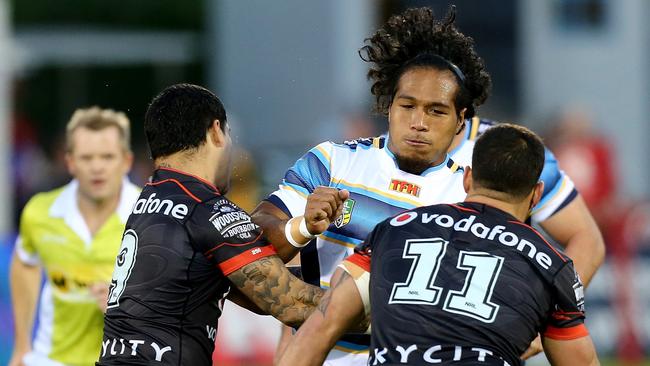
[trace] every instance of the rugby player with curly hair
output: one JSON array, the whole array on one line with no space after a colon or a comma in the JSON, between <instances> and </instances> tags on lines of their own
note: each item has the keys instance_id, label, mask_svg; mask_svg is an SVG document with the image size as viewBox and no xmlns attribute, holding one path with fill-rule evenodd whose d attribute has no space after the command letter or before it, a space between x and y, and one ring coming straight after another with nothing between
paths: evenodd
<instances>
[{"instance_id":1,"label":"rugby player with curly hair","mask_svg":"<svg viewBox=\"0 0 650 366\"><path fill-rule=\"evenodd\" d=\"M442 19L437 19L429 8L416 8L392 17L368 39L360 52L362 59L372 65L367 75L372 82L371 92L376 98L375 109L388 117L388 133L384 136L354 140L342 143L324 142L311 149L288 170L279 188L257 207L252 218L261 225L284 260L290 260L299 253L303 277L309 283L329 287L337 265L352 252L355 246L362 242L377 223L402 211L426 205L462 201L465 196L462 181L463 166L469 165L475 138L492 124L476 117L477 108L488 98L491 82L483 61L476 52L472 39L459 31L454 24L455 16L454 8ZM540 223L557 241L566 246L567 254L574 259L578 273L588 282L603 259L604 248L597 228L570 180L558 168L553 155L546 151L546 164L540 178L546 186L539 205L532 209L532 220ZM347 335L333 348L324 364L366 364L368 336Z\"/></svg>"}]
</instances>

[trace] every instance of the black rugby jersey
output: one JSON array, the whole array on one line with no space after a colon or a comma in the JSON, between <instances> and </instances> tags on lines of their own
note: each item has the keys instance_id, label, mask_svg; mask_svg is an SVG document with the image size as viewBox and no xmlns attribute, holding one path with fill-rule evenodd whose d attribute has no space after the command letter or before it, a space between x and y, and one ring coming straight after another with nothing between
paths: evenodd
<instances>
[{"instance_id":1,"label":"black rugby jersey","mask_svg":"<svg viewBox=\"0 0 650 366\"><path fill-rule=\"evenodd\" d=\"M179 171L161 168L155 171L152 180L143 190L127 222L120 251L117 257L108 299L108 307L104 321L104 332L102 348L97 365L210 365L222 302L229 290L230 283L226 276L248 264L276 252L262 237L261 229L251 221L247 213L219 194L218 189L206 181Z\"/></svg>"},{"instance_id":2,"label":"black rugby jersey","mask_svg":"<svg viewBox=\"0 0 650 366\"><path fill-rule=\"evenodd\" d=\"M584 325L583 288L569 258L544 240L534 229L501 210L482 204L465 202L457 205L434 205L407 211L379 224L364 242L346 260L370 272L370 298L372 326L370 364L399 365L427 365L431 363L446 365L521 365L519 357L539 333L553 339L575 339L589 334Z\"/></svg>"}]
</instances>

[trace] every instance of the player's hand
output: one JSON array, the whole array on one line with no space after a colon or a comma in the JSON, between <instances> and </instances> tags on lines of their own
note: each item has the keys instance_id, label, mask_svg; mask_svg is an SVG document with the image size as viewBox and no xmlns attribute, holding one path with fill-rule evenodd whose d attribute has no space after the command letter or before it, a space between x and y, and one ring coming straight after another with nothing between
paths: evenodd
<instances>
[{"instance_id":1,"label":"player's hand","mask_svg":"<svg viewBox=\"0 0 650 366\"><path fill-rule=\"evenodd\" d=\"M319 186L308 196L304 216L308 231L313 235L318 235L324 232L335 219L342 214L343 206L343 202L349 198L350 193L346 190L340 190L335 188Z\"/></svg>"},{"instance_id":2,"label":"player's hand","mask_svg":"<svg viewBox=\"0 0 650 366\"><path fill-rule=\"evenodd\" d=\"M543 351L542 343L540 335L538 335L531 343L529 347L521 356L521 360L526 360L531 357L536 355Z\"/></svg>"},{"instance_id":3,"label":"player's hand","mask_svg":"<svg viewBox=\"0 0 650 366\"><path fill-rule=\"evenodd\" d=\"M91 295L95 300L98 306L105 314L107 306L107 301L109 289L109 285L106 283L93 283L89 288Z\"/></svg>"}]
</instances>

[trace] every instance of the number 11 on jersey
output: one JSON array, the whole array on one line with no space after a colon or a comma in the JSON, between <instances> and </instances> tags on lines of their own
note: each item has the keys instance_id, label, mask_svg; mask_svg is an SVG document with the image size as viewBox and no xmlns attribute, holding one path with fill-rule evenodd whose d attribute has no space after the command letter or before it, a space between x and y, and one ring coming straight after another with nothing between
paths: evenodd
<instances>
[{"instance_id":1,"label":"number 11 on jersey","mask_svg":"<svg viewBox=\"0 0 650 366\"><path fill-rule=\"evenodd\" d=\"M443 305L443 310L448 312L471 317L486 323L492 323L495 319L500 306L490 300L505 258L482 252L460 251L456 268L467 272L462 290L449 290ZM427 239L414 239L406 241L402 258L413 260L406 282L400 283L395 283L388 304L406 304L437 305L444 289L434 285L442 260L445 255L448 242L440 238L431 238Z\"/></svg>"}]
</instances>

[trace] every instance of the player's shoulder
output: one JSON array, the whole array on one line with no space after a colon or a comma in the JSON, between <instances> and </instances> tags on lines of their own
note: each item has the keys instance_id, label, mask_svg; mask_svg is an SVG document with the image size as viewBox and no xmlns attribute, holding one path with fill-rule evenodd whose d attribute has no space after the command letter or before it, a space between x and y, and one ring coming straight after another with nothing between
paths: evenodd
<instances>
[{"instance_id":1,"label":"player's shoulder","mask_svg":"<svg viewBox=\"0 0 650 366\"><path fill-rule=\"evenodd\" d=\"M397 228L409 225L426 225L433 220L440 217L441 215L450 216L457 216L457 213L454 208L457 205L445 204L435 204L433 205L427 205L418 207L405 211L401 212L386 219L379 224L380 225L387 229ZM442 220L446 220L443 216Z\"/></svg>"},{"instance_id":2,"label":"player's shoulder","mask_svg":"<svg viewBox=\"0 0 650 366\"><path fill-rule=\"evenodd\" d=\"M209 223L218 230L220 230L225 227L238 225L244 223L252 222L250 215L235 203L223 196L216 196L209 200L197 204L196 207L192 212L192 220L195 222L199 221L207 224Z\"/></svg>"},{"instance_id":3,"label":"player's shoulder","mask_svg":"<svg viewBox=\"0 0 650 366\"><path fill-rule=\"evenodd\" d=\"M344 142L326 141L321 143L312 148L307 155L314 154L318 159L318 161L329 168L336 167L347 166L358 159L365 159L381 152L386 143L386 136L378 136L376 137L367 137L343 141Z\"/></svg>"},{"instance_id":4,"label":"player's shoulder","mask_svg":"<svg viewBox=\"0 0 650 366\"><path fill-rule=\"evenodd\" d=\"M469 122L469 129L468 140L474 140L476 139L489 129L499 124L499 122L490 119L482 118L478 116L474 116Z\"/></svg>"},{"instance_id":5,"label":"player's shoulder","mask_svg":"<svg viewBox=\"0 0 650 366\"><path fill-rule=\"evenodd\" d=\"M572 261L563 251L552 243L540 232L528 224L514 220L509 220L508 225L504 231L503 238L501 234L497 237L500 243L504 245L510 246L529 258L531 262L534 262L541 267L546 270L550 276ZM508 238L508 232L513 234Z\"/></svg>"},{"instance_id":6,"label":"player's shoulder","mask_svg":"<svg viewBox=\"0 0 650 366\"><path fill-rule=\"evenodd\" d=\"M375 137L364 137L351 140L347 140L339 143L332 142L333 146L337 148L346 149L352 151L372 149L379 149L383 148L386 142L386 136L377 136Z\"/></svg>"},{"instance_id":7,"label":"player's shoulder","mask_svg":"<svg viewBox=\"0 0 650 366\"><path fill-rule=\"evenodd\" d=\"M253 222L249 214L235 203L223 196L219 196L213 198L198 205L192 214L192 222L204 228L196 232L201 232L201 237L206 238L217 238L224 241L242 243L247 242L259 236L262 231L260 227Z\"/></svg>"}]
</instances>

